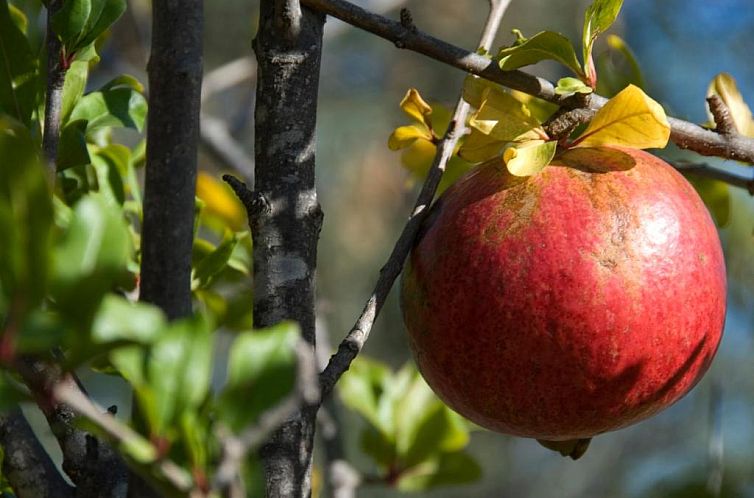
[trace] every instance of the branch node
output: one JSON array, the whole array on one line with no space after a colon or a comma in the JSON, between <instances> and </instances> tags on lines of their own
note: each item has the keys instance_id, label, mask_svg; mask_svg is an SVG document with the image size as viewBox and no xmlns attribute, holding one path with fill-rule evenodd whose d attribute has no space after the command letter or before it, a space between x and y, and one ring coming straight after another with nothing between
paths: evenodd
<instances>
[{"instance_id":1,"label":"branch node","mask_svg":"<svg viewBox=\"0 0 754 498\"><path fill-rule=\"evenodd\" d=\"M418 30L414 23L412 14L408 8L402 8L400 11L400 23L405 29L411 33L416 33Z\"/></svg>"},{"instance_id":2,"label":"branch node","mask_svg":"<svg viewBox=\"0 0 754 498\"><path fill-rule=\"evenodd\" d=\"M723 135L730 135L738 132L727 104L718 95L714 94L706 98L708 105L716 126L714 130Z\"/></svg>"},{"instance_id":3,"label":"branch node","mask_svg":"<svg viewBox=\"0 0 754 498\"><path fill-rule=\"evenodd\" d=\"M542 127L550 138L560 141L569 137L576 127L584 123L588 122L591 117L591 113L586 109L582 108L570 108L562 107L543 123Z\"/></svg>"},{"instance_id":4,"label":"branch node","mask_svg":"<svg viewBox=\"0 0 754 498\"><path fill-rule=\"evenodd\" d=\"M270 203L264 195L256 191L249 189L245 183L232 175L224 174L222 178L232 189L247 210L247 214L250 224L255 223L260 215L269 213L271 209Z\"/></svg>"}]
</instances>

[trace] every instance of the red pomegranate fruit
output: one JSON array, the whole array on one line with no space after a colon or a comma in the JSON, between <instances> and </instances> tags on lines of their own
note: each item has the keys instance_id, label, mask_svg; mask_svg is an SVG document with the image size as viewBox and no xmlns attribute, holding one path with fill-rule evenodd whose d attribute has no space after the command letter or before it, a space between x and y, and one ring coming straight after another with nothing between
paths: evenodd
<instances>
[{"instance_id":1,"label":"red pomegranate fruit","mask_svg":"<svg viewBox=\"0 0 754 498\"><path fill-rule=\"evenodd\" d=\"M577 440L623 427L646 418L671 405L691 389L707 370L721 339L725 311L726 283L724 260L717 232L703 203L688 182L668 164L645 151L618 148L569 153L570 159L556 160L533 177L512 177L500 159L480 166L455 183L436 203L412 252L402 282L401 305L415 359L426 381L447 405L479 425L499 432L551 441Z\"/></svg>"}]
</instances>

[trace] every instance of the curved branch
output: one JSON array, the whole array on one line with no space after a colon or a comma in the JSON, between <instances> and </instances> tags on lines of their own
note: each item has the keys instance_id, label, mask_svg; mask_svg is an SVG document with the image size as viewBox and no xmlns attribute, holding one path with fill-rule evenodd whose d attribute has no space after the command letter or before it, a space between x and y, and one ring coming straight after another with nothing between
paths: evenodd
<instances>
[{"instance_id":1,"label":"curved branch","mask_svg":"<svg viewBox=\"0 0 754 498\"><path fill-rule=\"evenodd\" d=\"M414 51L505 86L560 105L568 105L564 98L555 93L553 84L546 80L518 70L504 71L493 61L479 54L469 51L428 35L416 29L408 30L401 23L367 11L344 0L301 0L302 4L330 15L393 42L396 46ZM716 156L754 164L754 139L737 134L722 134L708 130L696 124L674 118L668 118L672 129L670 139L680 147L708 156ZM603 106L607 99L593 94L588 109L594 112Z\"/></svg>"},{"instance_id":2,"label":"curved branch","mask_svg":"<svg viewBox=\"0 0 754 498\"><path fill-rule=\"evenodd\" d=\"M443 138L438 145L434 160L415 204L414 209L397 242L387 262L380 271L380 275L374 290L357 321L344 339L320 376L320 383L322 387L322 397L327 396L361 350L367 340L375 320L381 309L393 284L401 271L421 226L429 211L429 207L439 184L446 166L453 154L455 145L464 132L469 106L460 96L453 115ZM480 42L482 47L488 49L497 28L509 2L504 0L491 3L491 9ZM410 16L403 14L404 21Z\"/></svg>"}]
</instances>

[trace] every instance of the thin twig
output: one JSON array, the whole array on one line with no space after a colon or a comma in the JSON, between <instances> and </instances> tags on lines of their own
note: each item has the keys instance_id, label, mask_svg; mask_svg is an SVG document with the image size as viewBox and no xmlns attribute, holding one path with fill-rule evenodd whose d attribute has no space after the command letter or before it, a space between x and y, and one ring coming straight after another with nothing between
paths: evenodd
<instances>
[{"instance_id":1,"label":"thin twig","mask_svg":"<svg viewBox=\"0 0 754 498\"><path fill-rule=\"evenodd\" d=\"M414 51L505 86L560 105L566 104L563 97L555 93L553 84L549 81L518 70L508 71L501 70L496 62L477 53L466 50L418 31L408 31L401 23L367 11L344 0L301 0L303 5L340 19L352 25L398 44L402 48ZM680 147L708 156L716 156L754 164L754 139L735 134L723 135L689 122L674 118L669 118L671 129L671 140ZM597 95L592 95L588 110L593 113L604 105L607 99Z\"/></svg>"},{"instance_id":2,"label":"thin twig","mask_svg":"<svg viewBox=\"0 0 754 498\"><path fill-rule=\"evenodd\" d=\"M141 440L148 444L142 436L110 414L104 409L98 406L80 392L69 384L58 384L54 389L53 393L54 397L72 408L78 415L86 418L95 424L110 438L122 446L127 446L136 441ZM193 480L188 474L173 462L164 458L155 461L152 465L162 478L176 490L185 494L193 489Z\"/></svg>"},{"instance_id":3,"label":"thin twig","mask_svg":"<svg viewBox=\"0 0 754 498\"><path fill-rule=\"evenodd\" d=\"M387 263L382 267L376 286L354 326L340 344L337 351L331 358L327 366L320 375L323 397L330 393L335 384L361 350L367 340L375 320L381 309L390 290L401 271L421 225L428 213L430 204L434 196L448 161L452 157L456 142L464 132L469 106L463 99L459 98L449 125L442 140L438 144L435 158L420 192L411 215L392 251ZM480 46L488 51L496 30L509 2L504 0L491 3L489 17L480 40Z\"/></svg>"}]
</instances>

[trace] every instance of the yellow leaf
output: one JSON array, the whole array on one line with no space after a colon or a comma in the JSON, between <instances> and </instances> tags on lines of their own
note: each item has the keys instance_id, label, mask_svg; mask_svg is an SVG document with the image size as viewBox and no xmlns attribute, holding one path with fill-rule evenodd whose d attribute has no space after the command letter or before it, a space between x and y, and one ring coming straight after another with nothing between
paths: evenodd
<instances>
[{"instance_id":1,"label":"yellow leaf","mask_svg":"<svg viewBox=\"0 0 754 498\"><path fill-rule=\"evenodd\" d=\"M420 123L424 123L428 126L430 125L428 116L432 113L432 108L423 99L417 90L411 87L407 92L400 104L401 109L410 117Z\"/></svg>"},{"instance_id":2,"label":"yellow leaf","mask_svg":"<svg viewBox=\"0 0 754 498\"><path fill-rule=\"evenodd\" d=\"M409 146L414 143L417 139L424 139L428 141L432 141L432 134L424 125L418 124L420 125L409 125L396 128L390 136L388 142L388 147L392 150L398 150Z\"/></svg>"},{"instance_id":3,"label":"yellow leaf","mask_svg":"<svg viewBox=\"0 0 754 498\"><path fill-rule=\"evenodd\" d=\"M406 148L402 154L401 159L403 166L418 178L424 178L426 175L433 161L436 151L436 146L430 142L423 140L416 140L410 146Z\"/></svg>"},{"instance_id":4,"label":"yellow leaf","mask_svg":"<svg viewBox=\"0 0 754 498\"><path fill-rule=\"evenodd\" d=\"M533 140L515 147L509 147L504 151L503 159L510 173L516 176L530 176L537 173L550 163L555 154L558 142L554 141Z\"/></svg>"},{"instance_id":5,"label":"yellow leaf","mask_svg":"<svg viewBox=\"0 0 754 498\"><path fill-rule=\"evenodd\" d=\"M229 226L235 229L241 229L245 226L246 218L245 210L230 188L226 185L205 172L200 171L197 176L196 195L206 204L202 212L220 219Z\"/></svg>"},{"instance_id":6,"label":"yellow leaf","mask_svg":"<svg viewBox=\"0 0 754 498\"><path fill-rule=\"evenodd\" d=\"M640 89L633 85L629 85L606 103L596 114L585 131L574 143L574 147L595 147L605 145L623 146L637 149L654 148L662 148L666 146L670 135L670 128L664 111L661 105L649 97Z\"/></svg>"},{"instance_id":7,"label":"yellow leaf","mask_svg":"<svg viewBox=\"0 0 754 498\"><path fill-rule=\"evenodd\" d=\"M728 107L732 119L739 133L747 136L754 137L754 123L752 120L752 112L739 91L735 80L729 73L719 73L712 81L709 86L707 93L708 97L714 94L718 95ZM713 116L708 112L711 122Z\"/></svg>"},{"instance_id":8,"label":"yellow leaf","mask_svg":"<svg viewBox=\"0 0 754 498\"><path fill-rule=\"evenodd\" d=\"M464 79L463 92L463 99L473 107L477 109L481 106L483 99L482 95L485 90L489 88L500 88L489 81L473 75L469 75Z\"/></svg>"},{"instance_id":9,"label":"yellow leaf","mask_svg":"<svg viewBox=\"0 0 754 498\"><path fill-rule=\"evenodd\" d=\"M477 112L472 115L469 121L469 126L500 141L521 141L544 138L546 135L537 119L532 116L529 108L504 91L493 88L486 88L482 94L482 102Z\"/></svg>"},{"instance_id":10,"label":"yellow leaf","mask_svg":"<svg viewBox=\"0 0 754 498\"><path fill-rule=\"evenodd\" d=\"M460 148L459 153L460 157L467 161L474 163L484 162L486 160L501 156L502 150L508 142L498 140L475 129L472 129L471 134L466 137Z\"/></svg>"},{"instance_id":11,"label":"yellow leaf","mask_svg":"<svg viewBox=\"0 0 754 498\"><path fill-rule=\"evenodd\" d=\"M527 106L533 116L540 122L546 121L559 107L555 104L546 101L517 90L511 90L511 95L518 100Z\"/></svg>"}]
</instances>

